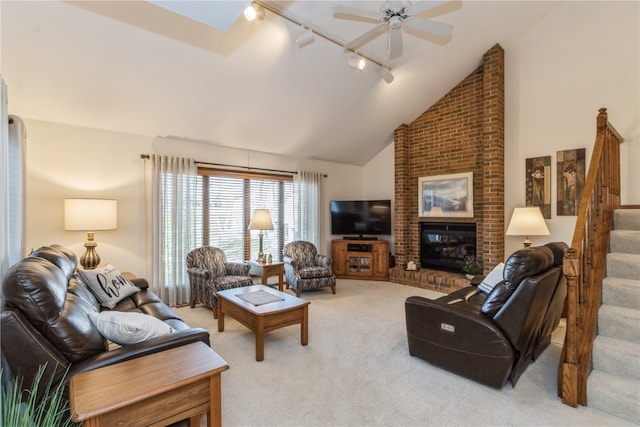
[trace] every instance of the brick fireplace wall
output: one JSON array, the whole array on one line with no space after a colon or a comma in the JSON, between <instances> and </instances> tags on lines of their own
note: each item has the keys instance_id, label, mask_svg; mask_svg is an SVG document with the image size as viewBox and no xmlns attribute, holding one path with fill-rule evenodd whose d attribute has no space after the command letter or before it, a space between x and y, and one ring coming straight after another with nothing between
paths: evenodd
<instances>
[{"instance_id":1,"label":"brick fireplace wall","mask_svg":"<svg viewBox=\"0 0 640 427\"><path fill-rule=\"evenodd\" d=\"M422 269L416 272L405 271L406 262L413 260L419 265L419 222L423 220L449 222L475 222L477 229L477 257L482 262L485 275L504 258L504 50L497 44L484 54L481 65L436 103L410 124L404 124L395 129L395 222L394 226L396 267L390 269L390 280L397 283L448 292L468 285L468 281L460 274ZM418 177L467 172L473 171L474 205L474 218L422 218L418 216Z\"/></svg>"}]
</instances>

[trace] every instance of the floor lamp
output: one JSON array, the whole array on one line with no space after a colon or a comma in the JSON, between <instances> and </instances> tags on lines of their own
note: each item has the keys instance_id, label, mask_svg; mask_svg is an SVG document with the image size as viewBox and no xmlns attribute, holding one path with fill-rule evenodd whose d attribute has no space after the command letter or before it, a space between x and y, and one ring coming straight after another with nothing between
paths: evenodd
<instances>
[{"instance_id":1,"label":"floor lamp","mask_svg":"<svg viewBox=\"0 0 640 427\"><path fill-rule=\"evenodd\" d=\"M80 263L83 268L88 270L96 268L100 262L100 258L95 249L97 244L94 240L94 235L96 230L112 230L117 228L117 200L95 199L64 199L64 208L65 230L74 231L87 231L87 241L84 245L86 249L85 253L80 257Z\"/></svg>"},{"instance_id":2,"label":"floor lamp","mask_svg":"<svg viewBox=\"0 0 640 427\"><path fill-rule=\"evenodd\" d=\"M259 230L259 252L257 261L260 263L265 263L263 248L263 230L272 230L274 229L272 220L269 211L266 209L256 209L253 213L250 223L248 227L249 230Z\"/></svg>"}]
</instances>

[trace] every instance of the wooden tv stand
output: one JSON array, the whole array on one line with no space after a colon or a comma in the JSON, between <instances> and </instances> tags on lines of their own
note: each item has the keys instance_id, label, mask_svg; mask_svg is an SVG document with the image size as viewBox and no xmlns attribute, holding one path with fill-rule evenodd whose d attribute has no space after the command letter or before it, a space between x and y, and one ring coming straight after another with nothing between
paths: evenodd
<instances>
[{"instance_id":1,"label":"wooden tv stand","mask_svg":"<svg viewBox=\"0 0 640 427\"><path fill-rule=\"evenodd\" d=\"M380 280L389 280L389 242L385 240L332 240L332 256L333 260L332 267L337 278Z\"/></svg>"}]
</instances>

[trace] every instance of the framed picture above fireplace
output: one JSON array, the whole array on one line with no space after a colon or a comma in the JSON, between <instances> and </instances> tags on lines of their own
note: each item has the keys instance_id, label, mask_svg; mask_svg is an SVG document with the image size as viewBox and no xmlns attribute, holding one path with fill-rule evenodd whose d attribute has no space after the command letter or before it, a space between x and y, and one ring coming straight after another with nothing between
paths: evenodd
<instances>
[{"instance_id":1,"label":"framed picture above fireplace","mask_svg":"<svg viewBox=\"0 0 640 427\"><path fill-rule=\"evenodd\" d=\"M419 210L419 217L473 217L473 172L462 173L422 177L418 178Z\"/></svg>"}]
</instances>

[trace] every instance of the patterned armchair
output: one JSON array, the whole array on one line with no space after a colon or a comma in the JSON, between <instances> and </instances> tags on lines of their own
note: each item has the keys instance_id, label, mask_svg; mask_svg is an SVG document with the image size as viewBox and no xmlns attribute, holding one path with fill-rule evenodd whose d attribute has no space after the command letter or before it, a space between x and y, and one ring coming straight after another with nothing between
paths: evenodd
<instances>
[{"instance_id":1,"label":"patterned armchair","mask_svg":"<svg viewBox=\"0 0 640 427\"><path fill-rule=\"evenodd\" d=\"M327 256L317 254L317 249L312 243L304 241L294 241L285 245L283 249L283 257L286 280L288 285L296 291L296 296L300 296L302 290L315 289L323 287L331 287L332 293L336 294L336 279L331 266L331 258Z\"/></svg>"},{"instance_id":2,"label":"patterned armchair","mask_svg":"<svg viewBox=\"0 0 640 427\"><path fill-rule=\"evenodd\" d=\"M191 291L191 308L195 307L196 303L204 304L212 309L214 318L218 317L217 309L218 305L216 291L253 285L252 279L249 275L250 266L244 263L236 262L227 262L225 254L220 248L205 246L193 250L187 255L186 260Z\"/></svg>"}]
</instances>

